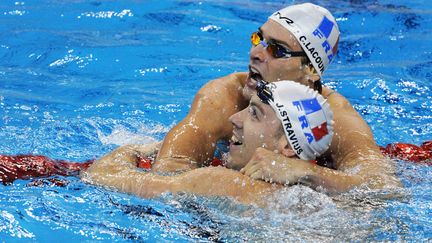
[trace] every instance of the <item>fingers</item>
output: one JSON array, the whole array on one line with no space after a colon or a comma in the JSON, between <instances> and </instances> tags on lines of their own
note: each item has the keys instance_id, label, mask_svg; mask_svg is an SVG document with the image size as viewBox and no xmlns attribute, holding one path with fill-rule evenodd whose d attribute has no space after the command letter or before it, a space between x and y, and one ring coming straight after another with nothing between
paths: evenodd
<instances>
[{"instance_id":1,"label":"fingers","mask_svg":"<svg viewBox=\"0 0 432 243\"><path fill-rule=\"evenodd\" d=\"M273 179L269 173L262 169L259 169L250 174L250 177L256 180L262 180L266 182L273 183Z\"/></svg>"},{"instance_id":2,"label":"fingers","mask_svg":"<svg viewBox=\"0 0 432 243\"><path fill-rule=\"evenodd\" d=\"M273 152L268 150L264 148L258 147L255 152L251 159L245 167L240 170L241 173L254 179L261 180L272 183L275 181L278 176L280 168L277 163L278 155Z\"/></svg>"},{"instance_id":3,"label":"fingers","mask_svg":"<svg viewBox=\"0 0 432 243\"><path fill-rule=\"evenodd\" d=\"M252 178L252 179L261 180L272 183L272 177L270 172L264 167L262 163L258 163L253 165L248 168L244 168L242 172L243 174Z\"/></svg>"},{"instance_id":4,"label":"fingers","mask_svg":"<svg viewBox=\"0 0 432 243\"><path fill-rule=\"evenodd\" d=\"M255 172L260 170L263 169L263 165L261 163L257 163L252 165L247 168L245 168L245 172L244 174L248 176L249 176Z\"/></svg>"},{"instance_id":5,"label":"fingers","mask_svg":"<svg viewBox=\"0 0 432 243\"><path fill-rule=\"evenodd\" d=\"M240 172L244 174L247 172L248 172L248 174L252 173L251 168L256 166L261 163L262 163L264 158L258 150L259 148L255 151L255 153L254 154L246 166L241 169Z\"/></svg>"},{"instance_id":6,"label":"fingers","mask_svg":"<svg viewBox=\"0 0 432 243\"><path fill-rule=\"evenodd\" d=\"M246 166L245 166L239 171L244 174L245 174L249 172L253 166L254 166L258 163L260 162L258 161L254 161L256 160L251 159Z\"/></svg>"},{"instance_id":7,"label":"fingers","mask_svg":"<svg viewBox=\"0 0 432 243\"><path fill-rule=\"evenodd\" d=\"M251 174L248 176L256 180L262 180L264 179L262 175L262 170L257 170L259 171L255 171Z\"/></svg>"}]
</instances>

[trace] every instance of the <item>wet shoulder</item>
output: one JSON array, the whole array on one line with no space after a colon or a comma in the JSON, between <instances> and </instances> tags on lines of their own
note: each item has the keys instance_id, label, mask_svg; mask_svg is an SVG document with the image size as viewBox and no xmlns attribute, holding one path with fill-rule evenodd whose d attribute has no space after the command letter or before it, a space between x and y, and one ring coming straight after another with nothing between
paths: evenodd
<instances>
[{"instance_id":1,"label":"wet shoulder","mask_svg":"<svg viewBox=\"0 0 432 243\"><path fill-rule=\"evenodd\" d=\"M242 94L243 85L244 85L246 77L246 73L235 73L216 79L209 82L202 87L197 94L197 98L204 99L213 104L230 105L241 103L243 99Z\"/></svg>"},{"instance_id":2,"label":"wet shoulder","mask_svg":"<svg viewBox=\"0 0 432 243\"><path fill-rule=\"evenodd\" d=\"M212 80L207 83L201 88L199 92L204 93L208 93L212 94L216 91L228 91L237 90L243 88L246 78L246 73L235 73L216 79Z\"/></svg>"},{"instance_id":3,"label":"wet shoulder","mask_svg":"<svg viewBox=\"0 0 432 243\"><path fill-rule=\"evenodd\" d=\"M323 87L323 91L322 93L323 97L327 99L327 101L334 112L336 112L339 110L353 110L352 106L348 100L342 95L336 91L327 87Z\"/></svg>"}]
</instances>

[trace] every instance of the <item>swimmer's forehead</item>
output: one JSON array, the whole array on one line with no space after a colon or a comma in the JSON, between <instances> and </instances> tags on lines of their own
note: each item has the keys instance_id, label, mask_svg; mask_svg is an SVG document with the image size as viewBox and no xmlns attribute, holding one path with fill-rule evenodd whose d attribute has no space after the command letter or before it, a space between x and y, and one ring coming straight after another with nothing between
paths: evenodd
<instances>
[{"instance_id":1,"label":"swimmer's forehead","mask_svg":"<svg viewBox=\"0 0 432 243\"><path fill-rule=\"evenodd\" d=\"M258 29L259 32L263 35L266 40L273 40L280 44L284 45L290 48L294 48L294 45L300 45L295 37L290 31L283 27L281 25L270 19L260 27Z\"/></svg>"}]
</instances>

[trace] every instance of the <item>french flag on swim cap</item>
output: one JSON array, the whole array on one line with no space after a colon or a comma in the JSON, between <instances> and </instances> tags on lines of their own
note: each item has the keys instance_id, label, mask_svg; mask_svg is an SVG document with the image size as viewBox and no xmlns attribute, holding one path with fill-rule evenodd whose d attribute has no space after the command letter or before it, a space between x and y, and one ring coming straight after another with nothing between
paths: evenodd
<instances>
[{"instance_id":1,"label":"french flag on swim cap","mask_svg":"<svg viewBox=\"0 0 432 243\"><path fill-rule=\"evenodd\" d=\"M309 99L302 100L294 101L293 104L297 109L298 111L303 113L298 118L301 124L301 127L305 134L308 139L308 143L316 142L322 139L326 135L328 134L327 123L327 118L321 106L316 98Z\"/></svg>"},{"instance_id":2,"label":"french flag on swim cap","mask_svg":"<svg viewBox=\"0 0 432 243\"><path fill-rule=\"evenodd\" d=\"M333 115L329 105L324 98L317 92L306 86L292 81L285 80L271 83L267 85L273 96L273 100L270 100L269 105L272 107L280 121L287 139L295 153L303 160L312 160L326 152L330 145L333 135Z\"/></svg>"},{"instance_id":3,"label":"french flag on swim cap","mask_svg":"<svg viewBox=\"0 0 432 243\"><path fill-rule=\"evenodd\" d=\"M308 57L318 74L322 76L324 71L325 71L337 53L339 37L339 29L336 20L328 10L315 4L307 3L292 5L277 11L268 18L279 24L293 34Z\"/></svg>"},{"instance_id":4,"label":"french flag on swim cap","mask_svg":"<svg viewBox=\"0 0 432 243\"><path fill-rule=\"evenodd\" d=\"M324 16L321 21L318 27L313 33L313 35L321 39L323 39L322 46L327 54L330 63L333 58L336 53L337 53L339 38L339 32L337 28L333 22L325 16Z\"/></svg>"}]
</instances>

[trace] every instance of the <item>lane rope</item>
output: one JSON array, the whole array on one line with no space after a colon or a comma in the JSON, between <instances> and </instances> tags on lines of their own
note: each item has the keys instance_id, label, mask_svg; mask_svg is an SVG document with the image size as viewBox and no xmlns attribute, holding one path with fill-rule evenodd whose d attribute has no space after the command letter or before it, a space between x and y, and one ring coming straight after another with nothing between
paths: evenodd
<instances>
[{"instance_id":1,"label":"lane rope","mask_svg":"<svg viewBox=\"0 0 432 243\"><path fill-rule=\"evenodd\" d=\"M56 160L40 155L0 155L0 182L6 185L11 183L17 179L27 179L47 177L55 175L68 176L77 176L81 170L87 169L95 160L90 160L83 162L72 162L64 160ZM419 163L422 163L432 165L432 141L426 141L419 146L407 143L393 143L379 149L383 152L382 153L390 158ZM149 170L151 169L154 159L149 157L138 157L136 162L138 168ZM214 158L211 162L211 166L220 166L224 163L218 158Z\"/></svg>"}]
</instances>

